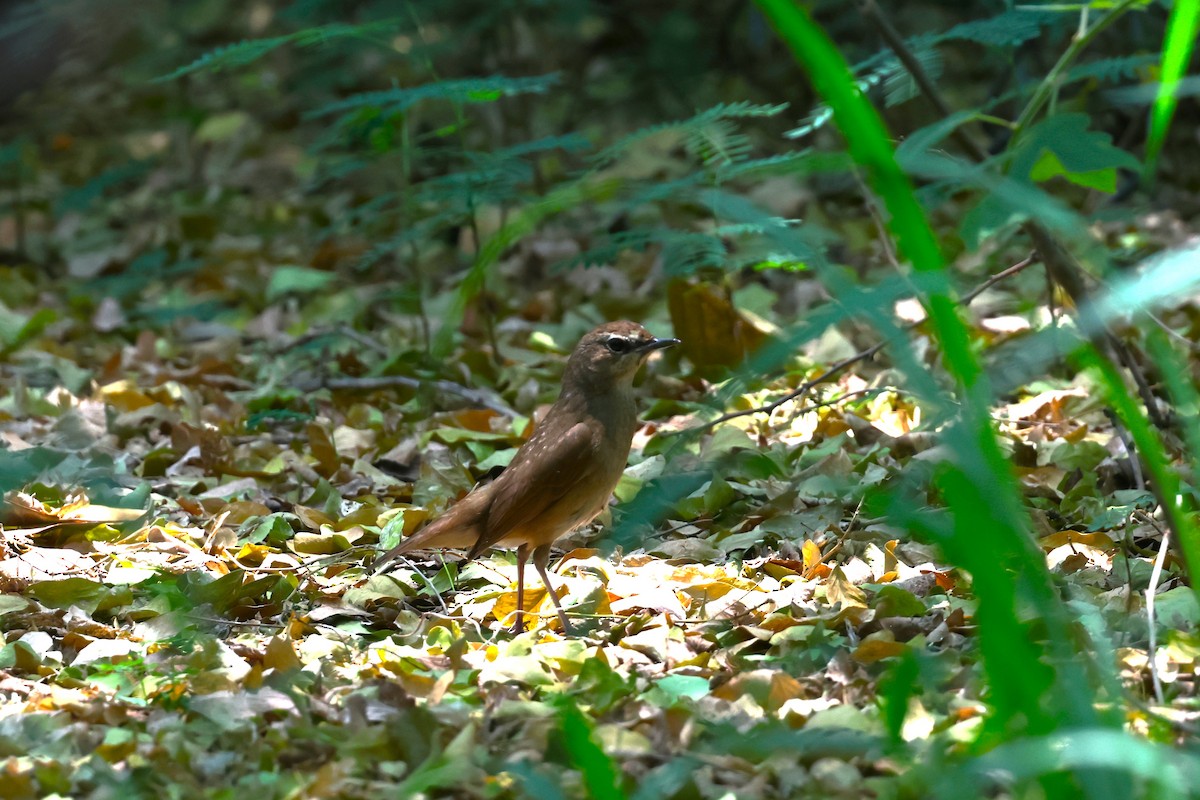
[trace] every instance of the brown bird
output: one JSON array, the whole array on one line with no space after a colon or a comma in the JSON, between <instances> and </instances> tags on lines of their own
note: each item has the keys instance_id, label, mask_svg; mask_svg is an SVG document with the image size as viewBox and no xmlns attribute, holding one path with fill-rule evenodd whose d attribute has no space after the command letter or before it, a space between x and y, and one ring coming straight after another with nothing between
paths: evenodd
<instances>
[{"instance_id":1,"label":"brown bird","mask_svg":"<svg viewBox=\"0 0 1200 800\"><path fill-rule=\"evenodd\" d=\"M524 569L529 554L555 606L564 632L571 629L546 572L552 544L563 535L595 518L606 505L626 465L638 419L632 385L635 374L651 352L678 344L680 340L656 338L640 325L626 320L604 324L584 335L567 361L558 399L500 476L488 485L476 488L432 523L400 543L376 561L376 571L399 554L426 548L468 548L468 561L491 547L517 547L518 582L515 632L523 630Z\"/></svg>"}]
</instances>

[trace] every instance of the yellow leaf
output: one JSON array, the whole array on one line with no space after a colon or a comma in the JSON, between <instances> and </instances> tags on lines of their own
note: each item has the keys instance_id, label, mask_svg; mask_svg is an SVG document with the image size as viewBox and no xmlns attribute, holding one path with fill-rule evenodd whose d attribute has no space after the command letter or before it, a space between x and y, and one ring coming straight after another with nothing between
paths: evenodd
<instances>
[{"instance_id":1,"label":"yellow leaf","mask_svg":"<svg viewBox=\"0 0 1200 800\"><path fill-rule=\"evenodd\" d=\"M713 284L674 280L668 286L668 305L674 330L682 341L680 348L692 363L702 368L715 366L730 367L740 364L748 353L758 350L768 337L771 325L735 307L729 294L724 288Z\"/></svg>"},{"instance_id":2,"label":"yellow leaf","mask_svg":"<svg viewBox=\"0 0 1200 800\"><path fill-rule=\"evenodd\" d=\"M865 664L874 663L882 659L901 655L906 649L906 645L895 641L870 639L862 642L852 655L855 660Z\"/></svg>"},{"instance_id":3,"label":"yellow leaf","mask_svg":"<svg viewBox=\"0 0 1200 800\"><path fill-rule=\"evenodd\" d=\"M226 522L231 525L239 525L252 517L269 515L271 511L266 505L253 501L234 501L225 505L220 513L227 513Z\"/></svg>"},{"instance_id":4,"label":"yellow leaf","mask_svg":"<svg viewBox=\"0 0 1200 800\"><path fill-rule=\"evenodd\" d=\"M314 508L298 505L294 505L293 510L308 530L319 530L322 525L334 526L335 521L321 510Z\"/></svg>"},{"instance_id":5,"label":"yellow leaf","mask_svg":"<svg viewBox=\"0 0 1200 800\"><path fill-rule=\"evenodd\" d=\"M821 562L821 549L813 540L806 540L801 549L805 573L811 573L814 567Z\"/></svg>"},{"instance_id":6,"label":"yellow leaf","mask_svg":"<svg viewBox=\"0 0 1200 800\"><path fill-rule=\"evenodd\" d=\"M291 640L282 636L275 636L267 643L263 660L263 666L278 673L296 671L303 668L303 664L296 654Z\"/></svg>"},{"instance_id":7,"label":"yellow leaf","mask_svg":"<svg viewBox=\"0 0 1200 800\"><path fill-rule=\"evenodd\" d=\"M120 380L101 387L100 392L102 401L121 412L130 412L155 404L155 400L138 389L129 380Z\"/></svg>"},{"instance_id":8,"label":"yellow leaf","mask_svg":"<svg viewBox=\"0 0 1200 800\"><path fill-rule=\"evenodd\" d=\"M827 600L831 604L840 603L843 608L853 607L862 608L867 608L866 596L860 588L849 581L839 566L833 570L826 585Z\"/></svg>"},{"instance_id":9,"label":"yellow leaf","mask_svg":"<svg viewBox=\"0 0 1200 800\"><path fill-rule=\"evenodd\" d=\"M1044 549L1049 550L1068 544L1077 544L1100 548L1111 547L1114 543L1112 539L1108 534L1101 532L1085 532L1070 530L1066 530L1051 534L1040 539L1040 544Z\"/></svg>"}]
</instances>

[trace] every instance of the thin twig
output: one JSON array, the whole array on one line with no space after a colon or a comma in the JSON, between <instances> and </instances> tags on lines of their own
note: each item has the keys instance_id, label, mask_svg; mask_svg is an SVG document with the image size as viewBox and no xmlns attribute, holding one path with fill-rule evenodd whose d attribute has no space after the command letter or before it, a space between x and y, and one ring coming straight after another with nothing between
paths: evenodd
<instances>
[{"instance_id":1,"label":"thin twig","mask_svg":"<svg viewBox=\"0 0 1200 800\"><path fill-rule=\"evenodd\" d=\"M664 437L707 430L736 418L764 413L770 414L783 405L804 395L820 384L854 364L871 358L886 346L887 342L883 341L835 363L818 376L806 382L799 387L762 406L726 413L712 420L699 425L675 431L663 432ZM960 301L960 305L967 305L983 292L997 283L1019 273L1038 261L1038 254L1032 254L1021 261L991 276L964 295ZM902 330L907 331L914 330L921 322L907 324Z\"/></svg>"},{"instance_id":2,"label":"thin twig","mask_svg":"<svg viewBox=\"0 0 1200 800\"><path fill-rule=\"evenodd\" d=\"M1134 478L1136 487L1140 490L1146 490L1146 483L1136 448L1131 436L1116 413L1110 408L1105 408L1104 412L1129 457L1129 461Z\"/></svg>"},{"instance_id":3,"label":"thin twig","mask_svg":"<svg viewBox=\"0 0 1200 800\"><path fill-rule=\"evenodd\" d=\"M968 305L982 293L996 284L1022 271L1038 261L1039 257L1036 253L1032 253L1026 258L1010 267L992 275L973 289L962 296L959 301L961 305Z\"/></svg>"},{"instance_id":4,"label":"thin twig","mask_svg":"<svg viewBox=\"0 0 1200 800\"><path fill-rule=\"evenodd\" d=\"M1156 662L1157 639L1155 613L1155 598L1165 559L1168 549L1170 530L1163 530L1163 536L1158 553L1155 560L1146 593L1146 597L1148 628L1148 658L1156 700L1160 705L1164 703L1163 689Z\"/></svg>"},{"instance_id":5,"label":"thin twig","mask_svg":"<svg viewBox=\"0 0 1200 800\"><path fill-rule=\"evenodd\" d=\"M1176 331L1168 325L1157 315L1151 312L1147 312L1147 317L1165 333L1170 338L1185 348L1193 352L1200 351L1200 343L1194 342Z\"/></svg>"},{"instance_id":6,"label":"thin twig","mask_svg":"<svg viewBox=\"0 0 1200 800\"><path fill-rule=\"evenodd\" d=\"M356 342L374 351L385 355L389 353L387 346L375 339L355 330L349 326L344 324L339 326L336 330L339 334Z\"/></svg>"},{"instance_id":7,"label":"thin twig","mask_svg":"<svg viewBox=\"0 0 1200 800\"><path fill-rule=\"evenodd\" d=\"M922 93L943 118L952 116L952 111L939 92L935 83L930 79L915 55L879 8L875 0L865 0L860 5L864 13L872 22L888 46L892 50L913 79ZM950 135L969 152L974 159L981 162L988 159L987 152L957 125Z\"/></svg>"},{"instance_id":8,"label":"thin twig","mask_svg":"<svg viewBox=\"0 0 1200 800\"><path fill-rule=\"evenodd\" d=\"M880 212L874 196L860 174L859 170L854 169L852 173L864 198L866 208L879 236L880 241L886 260L899 272L902 268L891 237L888 231L887 226Z\"/></svg>"},{"instance_id":9,"label":"thin twig","mask_svg":"<svg viewBox=\"0 0 1200 800\"><path fill-rule=\"evenodd\" d=\"M440 604L444 615L449 615L449 609L441 595L441 594L431 581L413 562L403 555L394 556L396 563L405 565L411 571L423 582ZM441 567L438 572L444 571L447 565L443 557L441 561ZM392 577L393 581L399 582L398 578Z\"/></svg>"},{"instance_id":10,"label":"thin twig","mask_svg":"<svg viewBox=\"0 0 1200 800\"><path fill-rule=\"evenodd\" d=\"M366 391L400 386L415 389L427 386L445 394L451 394L464 398L470 402L509 417L518 417L517 412L506 404L482 391L469 388L447 380L423 380L406 376L378 376L374 377L331 377L298 381L293 384L294 388L307 392L322 388ZM389 352L386 345L345 325L332 329L312 331L290 342L288 347L293 348L324 336L336 334L349 339L368 349L384 354Z\"/></svg>"},{"instance_id":11,"label":"thin twig","mask_svg":"<svg viewBox=\"0 0 1200 800\"><path fill-rule=\"evenodd\" d=\"M1092 328L1090 338L1108 359L1123 366L1132 380L1153 424L1162 431L1170 428L1169 421L1159 410L1150 386L1128 348L1089 307L1090 294L1083 282L1083 271L1075 257L1038 220L1028 219L1022 225L1022 229L1034 244L1050 278L1064 290L1074 303L1085 328ZM1019 139L1056 87L1060 76L1097 34L1112 23L1137 0L1122 0L1091 28L1086 26L1086 15L1081 18L1081 25L1068 48L1029 101L1014 128L1013 139ZM946 117L952 112L904 40L895 30L874 0L863 0L863 10L931 103ZM953 135L980 164L987 160L987 154L956 127Z\"/></svg>"},{"instance_id":12,"label":"thin twig","mask_svg":"<svg viewBox=\"0 0 1200 800\"><path fill-rule=\"evenodd\" d=\"M220 625L239 627L266 627L282 629L286 628L287 624L283 623L262 621L244 620L237 620L221 618L208 617L189 613L186 617L190 620L195 620Z\"/></svg>"},{"instance_id":13,"label":"thin twig","mask_svg":"<svg viewBox=\"0 0 1200 800\"><path fill-rule=\"evenodd\" d=\"M314 328L291 340L281 347L276 349L276 353L288 350L293 350L309 343L326 337L339 336L350 339L373 351L384 354L388 354L388 348L383 344L375 339L355 330L349 326L344 324L331 328Z\"/></svg>"},{"instance_id":14,"label":"thin twig","mask_svg":"<svg viewBox=\"0 0 1200 800\"><path fill-rule=\"evenodd\" d=\"M294 388L307 392L322 388L342 390L368 391L396 387L418 389L422 387L429 387L445 394L451 394L465 399L474 404L488 409L505 416L516 417L518 413L502 401L480 390L475 390L447 380L423 380L406 376L393 376L316 378L293 383Z\"/></svg>"}]
</instances>

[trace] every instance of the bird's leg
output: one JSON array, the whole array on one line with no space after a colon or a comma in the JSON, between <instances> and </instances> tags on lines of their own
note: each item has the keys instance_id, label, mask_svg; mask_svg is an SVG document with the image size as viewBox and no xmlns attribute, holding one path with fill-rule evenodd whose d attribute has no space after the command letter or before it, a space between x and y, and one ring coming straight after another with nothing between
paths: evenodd
<instances>
[{"instance_id":1,"label":"bird's leg","mask_svg":"<svg viewBox=\"0 0 1200 800\"><path fill-rule=\"evenodd\" d=\"M528 550L528 544L521 544L517 550L517 565L518 569L517 582L517 597L516 618L513 627L513 633L518 634L524 632L523 606L524 596L524 568L529 555Z\"/></svg>"},{"instance_id":2,"label":"bird's leg","mask_svg":"<svg viewBox=\"0 0 1200 800\"><path fill-rule=\"evenodd\" d=\"M552 600L557 612L564 634L571 634L572 630L565 613L554 590L548 577L547 566L551 550L549 545L541 545L534 550L532 560L543 582L546 591Z\"/></svg>"}]
</instances>

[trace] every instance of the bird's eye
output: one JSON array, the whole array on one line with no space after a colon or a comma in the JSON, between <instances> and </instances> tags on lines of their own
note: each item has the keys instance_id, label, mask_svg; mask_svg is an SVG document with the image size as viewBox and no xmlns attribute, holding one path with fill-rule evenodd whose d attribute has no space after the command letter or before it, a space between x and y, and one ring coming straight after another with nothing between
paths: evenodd
<instances>
[{"instance_id":1,"label":"bird's eye","mask_svg":"<svg viewBox=\"0 0 1200 800\"><path fill-rule=\"evenodd\" d=\"M611 337L606 342L607 347L611 352L620 354L628 352L632 349L633 343L627 339L616 337Z\"/></svg>"}]
</instances>

